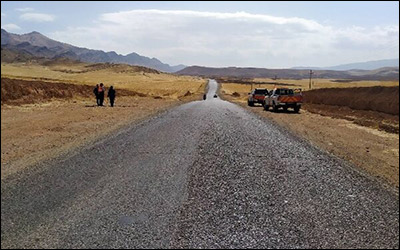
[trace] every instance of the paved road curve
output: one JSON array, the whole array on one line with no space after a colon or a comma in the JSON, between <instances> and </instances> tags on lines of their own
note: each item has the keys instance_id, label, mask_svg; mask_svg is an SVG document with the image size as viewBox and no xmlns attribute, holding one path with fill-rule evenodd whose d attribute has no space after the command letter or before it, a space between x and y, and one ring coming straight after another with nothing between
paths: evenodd
<instances>
[{"instance_id":1,"label":"paved road curve","mask_svg":"<svg viewBox=\"0 0 400 250\"><path fill-rule=\"evenodd\" d=\"M258 248L366 247L399 248L399 200L397 196L357 173L345 163L326 154L272 123L246 111L238 106L212 97L218 86L215 81L210 81L207 100L189 103L173 109L138 125L134 125L115 135L62 159L57 159L1 181L1 248L8 248L101 248L206 248Z\"/></svg>"}]
</instances>

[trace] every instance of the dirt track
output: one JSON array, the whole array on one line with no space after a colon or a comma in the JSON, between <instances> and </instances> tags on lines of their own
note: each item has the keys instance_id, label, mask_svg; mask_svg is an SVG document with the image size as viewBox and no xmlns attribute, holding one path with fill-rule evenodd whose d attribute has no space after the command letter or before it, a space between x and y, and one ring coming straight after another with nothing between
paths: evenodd
<instances>
[{"instance_id":1,"label":"dirt track","mask_svg":"<svg viewBox=\"0 0 400 250\"><path fill-rule=\"evenodd\" d=\"M395 134L399 134L399 115L394 115L388 114L376 111L366 110L355 110L345 106L339 106L320 104L310 104L308 103L303 105L304 109L310 112L324 116L335 118L343 119L354 122L355 124Z\"/></svg>"}]
</instances>

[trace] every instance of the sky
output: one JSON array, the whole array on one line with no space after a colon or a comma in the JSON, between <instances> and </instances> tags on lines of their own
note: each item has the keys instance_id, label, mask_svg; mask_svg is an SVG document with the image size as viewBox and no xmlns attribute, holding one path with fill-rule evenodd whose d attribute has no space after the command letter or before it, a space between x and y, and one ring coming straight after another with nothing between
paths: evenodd
<instances>
[{"instance_id":1,"label":"sky","mask_svg":"<svg viewBox=\"0 0 400 250\"><path fill-rule=\"evenodd\" d=\"M21 34L37 31L53 39L77 46L116 52L124 55L134 52L144 56L157 58L163 62L172 65L178 64L217 67L237 66L242 67L287 68L298 66L309 66L324 67L342 64L374 60L399 58L399 1L321 2L255 2L243 1L221 2L211 1L171 2L141 1L119 2L113 1L81 2L1 1L1 27L11 33Z\"/></svg>"}]
</instances>

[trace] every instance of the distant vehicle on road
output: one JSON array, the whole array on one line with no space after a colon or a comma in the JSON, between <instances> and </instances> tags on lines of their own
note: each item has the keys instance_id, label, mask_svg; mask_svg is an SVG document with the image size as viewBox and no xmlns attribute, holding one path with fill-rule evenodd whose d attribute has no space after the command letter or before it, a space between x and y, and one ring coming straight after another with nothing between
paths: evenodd
<instances>
[{"instance_id":1,"label":"distant vehicle on road","mask_svg":"<svg viewBox=\"0 0 400 250\"><path fill-rule=\"evenodd\" d=\"M272 107L274 112L278 112L279 108L283 108L284 112L288 110L288 108L293 108L296 113L300 111L303 100L302 92L301 89L275 88L270 94L265 97L263 106L265 110L269 110L270 107Z\"/></svg>"},{"instance_id":2,"label":"distant vehicle on road","mask_svg":"<svg viewBox=\"0 0 400 250\"><path fill-rule=\"evenodd\" d=\"M213 97L216 98L218 97L216 93Z\"/></svg>"},{"instance_id":3,"label":"distant vehicle on road","mask_svg":"<svg viewBox=\"0 0 400 250\"><path fill-rule=\"evenodd\" d=\"M254 103L259 103L264 104L264 100L265 98L269 93L267 89L263 88L257 88L255 89L249 93L248 98L248 106L254 106Z\"/></svg>"}]
</instances>

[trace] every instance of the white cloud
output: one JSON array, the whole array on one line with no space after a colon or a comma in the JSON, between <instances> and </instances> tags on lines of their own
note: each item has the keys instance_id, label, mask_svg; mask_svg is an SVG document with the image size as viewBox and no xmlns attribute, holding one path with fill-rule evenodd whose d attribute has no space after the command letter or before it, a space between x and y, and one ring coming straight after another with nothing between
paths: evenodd
<instances>
[{"instance_id":1,"label":"white cloud","mask_svg":"<svg viewBox=\"0 0 400 250\"><path fill-rule=\"evenodd\" d=\"M54 21L55 17L52 15L40 13L25 13L21 15L20 18L25 21L40 22L49 22Z\"/></svg>"},{"instance_id":2,"label":"white cloud","mask_svg":"<svg viewBox=\"0 0 400 250\"><path fill-rule=\"evenodd\" d=\"M340 63L374 59L391 58L398 56L399 48L399 29L398 25L368 28L351 26L344 29L337 28L308 19L293 17L280 17L265 15L252 14L244 12L230 13L171 10L132 10L101 15L94 25L85 27L71 27L66 30L55 32L52 38L80 46L106 50L114 50L120 53L136 52L149 57L156 57L170 64L176 64L183 63L188 65L227 66L286 67L305 65L328 66Z\"/></svg>"},{"instance_id":3,"label":"white cloud","mask_svg":"<svg viewBox=\"0 0 400 250\"><path fill-rule=\"evenodd\" d=\"M28 7L26 8L18 8L15 10L22 12L30 12L34 10L33 8Z\"/></svg>"},{"instance_id":4,"label":"white cloud","mask_svg":"<svg viewBox=\"0 0 400 250\"><path fill-rule=\"evenodd\" d=\"M8 23L10 24L5 24L1 26L1 28L6 30L7 31L16 31L21 29L22 28L17 25L12 23Z\"/></svg>"}]
</instances>

